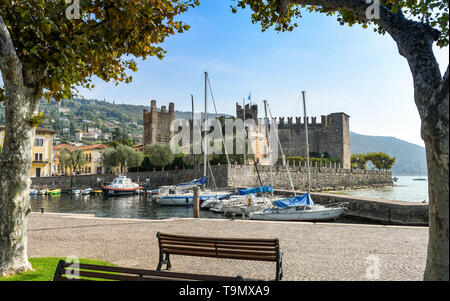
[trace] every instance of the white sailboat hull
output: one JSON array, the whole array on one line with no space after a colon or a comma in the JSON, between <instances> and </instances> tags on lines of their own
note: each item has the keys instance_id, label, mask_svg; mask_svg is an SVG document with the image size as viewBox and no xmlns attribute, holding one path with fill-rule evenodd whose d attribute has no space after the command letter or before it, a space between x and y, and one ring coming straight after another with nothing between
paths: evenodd
<instances>
[{"instance_id":1,"label":"white sailboat hull","mask_svg":"<svg viewBox=\"0 0 450 301\"><path fill-rule=\"evenodd\" d=\"M186 193L184 194L172 194L174 195L167 194L159 195L156 199L156 203L157 203L163 206L181 206L192 205L193 203L193 193ZM218 199L218 198L226 196L229 192L213 192L215 193L210 193L200 194L200 198L203 200L212 199Z\"/></svg>"},{"instance_id":2,"label":"white sailboat hull","mask_svg":"<svg viewBox=\"0 0 450 301\"><path fill-rule=\"evenodd\" d=\"M261 220L284 221L319 221L330 220L335 219L341 215L346 208L326 208L318 210L308 210L298 211L290 209L271 210L264 212L257 212L249 214L249 219L256 220Z\"/></svg>"}]
</instances>

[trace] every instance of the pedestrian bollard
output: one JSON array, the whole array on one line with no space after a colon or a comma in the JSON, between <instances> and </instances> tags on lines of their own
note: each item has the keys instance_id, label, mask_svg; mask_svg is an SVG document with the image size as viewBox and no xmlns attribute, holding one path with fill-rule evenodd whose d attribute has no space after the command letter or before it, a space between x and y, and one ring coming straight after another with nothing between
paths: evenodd
<instances>
[{"instance_id":1,"label":"pedestrian bollard","mask_svg":"<svg viewBox=\"0 0 450 301\"><path fill-rule=\"evenodd\" d=\"M194 187L193 190L193 202L194 218L199 218L199 189L198 187Z\"/></svg>"}]
</instances>

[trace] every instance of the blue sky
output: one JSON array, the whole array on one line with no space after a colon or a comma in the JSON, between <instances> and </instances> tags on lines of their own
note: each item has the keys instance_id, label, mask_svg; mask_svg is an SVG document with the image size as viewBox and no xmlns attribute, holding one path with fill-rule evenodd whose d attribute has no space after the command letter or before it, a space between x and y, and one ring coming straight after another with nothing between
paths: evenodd
<instances>
[{"instance_id":1,"label":"blue sky","mask_svg":"<svg viewBox=\"0 0 450 301\"><path fill-rule=\"evenodd\" d=\"M156 99L159 107L174 100L176 110L191 111L190 95L194 94L196 110L203 110L203 72L208 71L218 111L222 113L235 114L235 104L252 93L252 102L259 104L262 113L262 100L267 99L275 117L301 116L303 111L300 95L302 90L307 91L307 103L308 115L317 116L334 112L344 112L350 115L350 130L361 134L383 136L392 136L424 146L420 133L420 120L414 103L412 77L406 60L399 55L397 47L389 35L381 36L370 29L365 30L358 26L340 26L335 17L328 17L324 15L305 13L295 32L277 33L272 30L262 33L259 24L252 24L249 10L232 14L229 6L232 1L202 0L200 7L191 10L181 17L192 28L188 31L169 38L163 45L167 53L164 59L149 58L145 61L138 60L138 71L133 74L133 83L116 86L96 80L94 90L80 90L85 98L105 99L110 102L149 105L151 99ZM448 48L436 49L436 55L443 73L448 65Z\"/></svg>"}]
</instances>

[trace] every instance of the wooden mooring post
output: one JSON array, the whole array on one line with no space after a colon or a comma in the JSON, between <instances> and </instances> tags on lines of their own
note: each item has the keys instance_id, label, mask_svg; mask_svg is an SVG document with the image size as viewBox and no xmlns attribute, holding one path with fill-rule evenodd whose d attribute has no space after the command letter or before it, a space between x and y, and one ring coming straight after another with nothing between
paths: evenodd
<instances>
[{"instance_id":1,"label":"wooden mooring post","mask_svg":"<svg viewBox=\"0 0 450 301\"><path fill-rule=\"evenodd\" d=\"M194 218L199 218L199 189L197 186L193 188L193 202Z\"/></svg>"}]
</instances>

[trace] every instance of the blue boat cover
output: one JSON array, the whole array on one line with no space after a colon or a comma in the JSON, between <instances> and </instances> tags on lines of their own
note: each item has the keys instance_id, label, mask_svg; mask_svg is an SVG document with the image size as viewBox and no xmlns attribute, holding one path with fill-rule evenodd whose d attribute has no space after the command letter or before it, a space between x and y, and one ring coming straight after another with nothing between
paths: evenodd
<instances>
[{"instance_id":1,"label":"blue boat cover","mask_svg":"<svg viewBox=\"0 0 450 301\"><path fill-rule=\"evenodd\" d=\"M221 197L217 198L220 200L228 199L230 197L234 195L237 195L237 192L234 192L230 193Z\"/></svg>"},{"instance_id":2,"label":"blue boat cover","mask_svg":"<svg viewBox=\"0 0 450 301\"><path fill-rule=\"evenodd\" d=\"M283 208L299 206L306 205L312 205L314 204L308 192L306 194L299 196L291 198L283 199L275 201L273 204L277 207L281 209Z\"/></svg>"},{"instance_id":3,"label":"blue boat cover","mask_svg":"<svg viewBox=\"0 0 450 301\"><path fill-rule=\"evenodd\" d=\"M202 185L207 183L207 177L202 177L201 179L190 181L192 182L183 183L175 185L177 186L191 186Z\"/></svg>"},{"instance_id":4,"label":"blue boat cover","mask_svg":"<svg viewBox=\"0 0 450 301\"><path fill-rule=\"evenodd\" d=\"M247 195L253 193L253 194L265 192L272 192L274 191L273 187L269 186L260 186L262 187L258 187L246 189L239 189L239 195Z\"/></svg>"}]
</instances>

